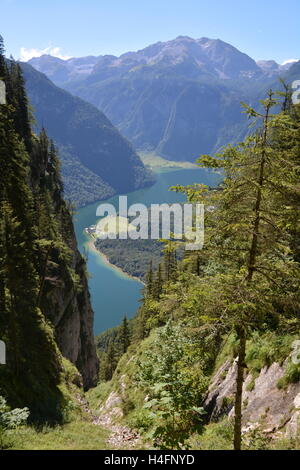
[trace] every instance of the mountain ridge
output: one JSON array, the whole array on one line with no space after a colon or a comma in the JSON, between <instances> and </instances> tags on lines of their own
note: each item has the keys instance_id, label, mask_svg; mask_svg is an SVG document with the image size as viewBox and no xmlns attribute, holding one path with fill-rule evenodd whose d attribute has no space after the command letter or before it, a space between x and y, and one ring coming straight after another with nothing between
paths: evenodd
<instances>
[{"instance_id":1,"label":"mountain ridge","mask_svg":"<svg viewBox=\"0 0 300 470\"><path fill-rule=\"evenodd\" d=\"M69 74L72 75L72 64L82 64L82 62L90 60L94 67L90 69L90 74L94 74L98 68L104 65L112 65L115 67L123 63L126 70L133 62L147 64L159 63L163 59L170 60L175 57L175 61L186 56L190 56L197 60L200 66L208 67L208 71L213 74L222 76L222 78L226 78L226 70L230 72L229 68L230 62L230 57L226 57L225 63L222 64L220 58L220 52L227 51L227 53L238 54L247 72L260 73L261 70L254 60L246 54L241 52L233 46L219 39L211 39L204 37L198 39L194 39L188 36L179 36L176 38L165 42L159 41L136 51L129 51L124 53L119 56L111 55L90 56L78 58L73 58L65 60L47 55L44 55L38 58L32 58L28 62L39 70L44 72L57 83L64 84L67 77L67 72L63 80L52 70L46 70L47 65L53 65L64 67L65 71L69 70ZM234 78L238 75L237 71L232 71L227 78ZM209 63L210 61L219 67L214 70ZM222 70L222 65L226 69ZM47 60L51 62L47 64ZM68 80L72 77L68 77Z\"/></svg>"},{"instance_id":2,"label":"mountain ridge","mask_svg":"<svg viewBox=\"0 0 300 470\"><path fill-rule=\"evenodd\" d=\"M158 42L140 50L127 52L118 57L111 55L99 56L91 71L85 75L68 76L67 81L61 82L59 76L42 64L44 59L31 59L32 63L41 68L55 81L72 93L91 103L103 112L138 151L154 153L167 159L181 161L194 161L200 153L213 153L229 142L234 143L244 138L248 131L247 118L241 114L241 101L251 103L257 99L257 88L263 88L276 77L277 72L263 71L253 59L233 46L219 39L200 38L194 39L187 36L180 36L175 39L164 42ZM60 66L70 66L71 58L63 64L59 61Z\"/></svg>"}]
</instances>

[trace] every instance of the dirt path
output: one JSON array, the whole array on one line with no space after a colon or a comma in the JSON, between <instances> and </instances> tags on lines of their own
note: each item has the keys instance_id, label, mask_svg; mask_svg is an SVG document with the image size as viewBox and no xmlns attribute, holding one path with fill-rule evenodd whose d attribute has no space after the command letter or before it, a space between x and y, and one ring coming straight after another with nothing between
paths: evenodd
<instances>
[{"instance_id":1,"label":"dirt path","mask_svg":"<svg viewBox=\"0 0 300 470\"><path fill-rule=\"evenodd\" d=\"M136 447L141 444L141 438L139 434L135 431L126 426L113 423L113 417L117 414L113 411L117 408L107 409L104 408L100 416L94 415L86 399L78 395L77 399L83 411L89 415L94 425L100 426L111 432L107 440L107 444L114 449L132 449Z\"/></svg>"}]
</instances>

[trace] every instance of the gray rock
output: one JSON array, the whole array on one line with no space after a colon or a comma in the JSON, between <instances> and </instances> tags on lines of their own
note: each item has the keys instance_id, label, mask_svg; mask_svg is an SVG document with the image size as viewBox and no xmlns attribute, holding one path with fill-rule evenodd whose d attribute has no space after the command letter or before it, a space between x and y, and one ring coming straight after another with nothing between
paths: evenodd
<instances>
[{"instance_id":1,"label":"gray rock","mask_svg":"<svg viewBox=\"0 0 300 470\"><path fill-rule=\"evenodd\" d=\"M288 362L288 358L283 365L274 362L270 367L264 367L260 372L259 376L255 380L254 387L251 391L247 389L253 378L250 373L246 376L243 389L243 420L244 430L260 422L265 433L273 432L285 427L287 436L295 436L299 427L300 403L300 383L291 384L285 389L279 389L277 386L278 381L284 374ZM209 388L209 392L204 405L207 412L209 421L214 421L225 415L234 416L234 410L233 405L235 389L236 367L236 360L231 363L228 359L220 368L214 376Z\"/></svg>"}]
</instances>

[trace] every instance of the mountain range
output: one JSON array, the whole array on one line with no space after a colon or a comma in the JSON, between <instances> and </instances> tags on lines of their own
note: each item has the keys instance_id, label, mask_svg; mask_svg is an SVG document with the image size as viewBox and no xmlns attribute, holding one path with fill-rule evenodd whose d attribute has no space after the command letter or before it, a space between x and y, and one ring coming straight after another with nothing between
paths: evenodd
<instances>
[{"instance_id":1,"label":"mountain range","mask_svg":"<svg viewBox=\"0 0 300 470\"><path fill-rule=\"evenodd\" d=\"M66 60L45 56L31 59L30 63L38 70L43 72L57 84L94 105L106 115L125 137L127 137L138 151L153 153L172 160L185 160L194 161L200 153L211 153L217 151L222 145L242 139L247 132L248 121L241 111L241 102L254 103L270 82L276 81L279 74L284 74L289 65L282 67L273 61L264 61L256 62L250 57L224 41L206 38L194 39L184 36L180 36L173 40L156 43L136 52L128 52L118 57L112 55L94 56Z\"/></svg>"},{"instance_id":2,"label":"mountain range","mask_svg":"<svg viewBox=\"0 0 300 470\"><path fill-rule=\"evenodd\" d=\"M35 130L37 131L44 127L59 149L62 165L62 172L64 180L65 194L76 206L82 206L95 201L109 197L117 193L126 192L143 187L153 181L153 177L143 164L130 143L123 137L102 112L92 105L56 86L43 74L34 69L30 64L21 63L27 91L35 120Z\"/></svg>"}]
</instances>

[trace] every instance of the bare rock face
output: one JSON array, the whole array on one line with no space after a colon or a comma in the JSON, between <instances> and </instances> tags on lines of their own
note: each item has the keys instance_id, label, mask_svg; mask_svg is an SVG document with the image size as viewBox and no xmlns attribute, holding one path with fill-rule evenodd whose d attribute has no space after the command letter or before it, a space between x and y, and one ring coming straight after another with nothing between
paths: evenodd
<instances>
[{"instance_id":1,"label":"bare rock face","mask_svg":"<svg viewBox=\"0 0 300 470\"><path fill-rule=\"evenodd\" d=\"M56 188L50 193L53 209L56 215L56 222L60 232L60 244L55 243L53 239L47 256L43 263L43 268L40 274L43 278L42 291L40 306L43 314L53 327L55 335L55 340L63 356L75 365L82 376L83 386L87 389L97 384L99 363L94 342L93 323L94 314L91 305L86 272L86 264L78 249L71 213L65 200L61 189ZM43 182L47 174L47 159L34 159L32 163L31 185L33 189L43 187Z\"/></svg>"},{"instance_id":2,"label":"bare rock face","mask_svg":"<svg viewBox=\"0 0 300 470\"><path fill-rule=\"evenodd\" d=\"M49 271L47 274L43 296L42 308L43 312L53 325L55 330L55 338L62 355L74 363L82 376L84 389L87 389L97 384L99 363L94 342L93 325L94 314L91 306L90 297L86 275L86 267L85 262L78 250L72 222L71 218L68 213L66 220L68 236L68 245L72 254L71 266L60 261L59 267ZM70 266L77 279L75 281L70 274Z\"/></svg>"},{"instance_id":3,"label":"bare rock face","mask_svg":"<svg viewBox=\"0 0 300 470\"><path fill-rule=\"evenodd\" d=\"M119 380L118 387L118 391L112 391L104 403L100 404L99 412L99 416L96 421L101 424L105 427L110 427L120 420L124 416L123 407L122 409L123 400L128 399L127 395L126 375L123 374Z\"/></svg>"},{"instance_id":4,"label":"bare rock face","mask_svg":"<svg viewBox=\"0 0 300 470\"><path fill-rule=\"evenodd\" d=\"M84 263L82 257L76 249L74 256L75 271L80 276L82 287L78 292L65 292L62 309L56 323L56 333L57 343L63 355L76 365L82 376L85 390L97 384L98 362L93 333L93 322L94 314L91 305L89 292L84 270Z\"/></svg>"},{"instance_id":5,"label":"bare rock face","mask_svg":"<svg viewBox=\"0 0 300 470\"><path fill-rule=\"evenodd\" d=\"M250 373L246 376L243 389L243 423L244 427L250 426L255 423L261 423L265 432L272 432L280 429L285 428L287 436L295 436L299 427L300 407L300 383L291 384L285 389L280 389L276 386L279 380L284 374L288 361L287 359L282 365L274 363L269 367L264 367L255 381ZM227 360L220 368L215 375L209 388L209 392L205 402L205 408L208 414L209 421L215 421L225 415L234 416L234 401L236 370L236 359L233 363Z\"/></svg>"},{"instance_id":6,"label":"bare rock face","mask_svg":"<svg viewBox=\"0 0 300 470\"><path fill-rule=\"evenodd\" d=\"M249 374L246 380L244 386L245 391L244 396L245 406L244 415L244 419L248 421L258 421L263 419L269 429L277 430L285 425L291 418L291 411L293 408L293 404L295 397L300 390L300 383L296 384L290 384L286 390L280 390L277 386L278 381L284 374L287 363L287 361L281 366L277 363L273 363L269 368L265 367L261 370L260 374L255 381L255 385L253 391L247 391L247 386L252 379Z\"/></svg>"},{"instance_id":7,"label":"bare rock face","mask_svg":"<svg viewBox=\"0 0 300 470\"><path fill-rule=\"evenodd\" d=\"M292 414L292 416L286 427L286 437L291 438L296 437L298 431L300 426L300 393L298 393L293 402L294 406L294 410Z\"/></svg>"},{"instance_id":8,"label":"bare rock face","mask_svg":"<svg viewBox=\"0 0 300 470\"><path fill-rule=\"evenodd\" d=\"M236 365L236 361L232 364L230 360L227 360L219 369L215 375L209 387L209 392L205 402L205 408L210 421L215 421L224 415L229 413L233 406L234 393L235 389Z\"/></svg>"},{"instance_id":9,"label":"bare rock face","mask_svg":"<svg viewBox=\"0 0 300 470\"><path fill-rule=\"evenodd\" d=\"M100 414L97 422L105 427L110 428L114 424L116 420L121 419L123 416L122 403L122 399L118 393L113 390L108 397L106 401L100 409Z\"/></svg>"}]
</instances>

